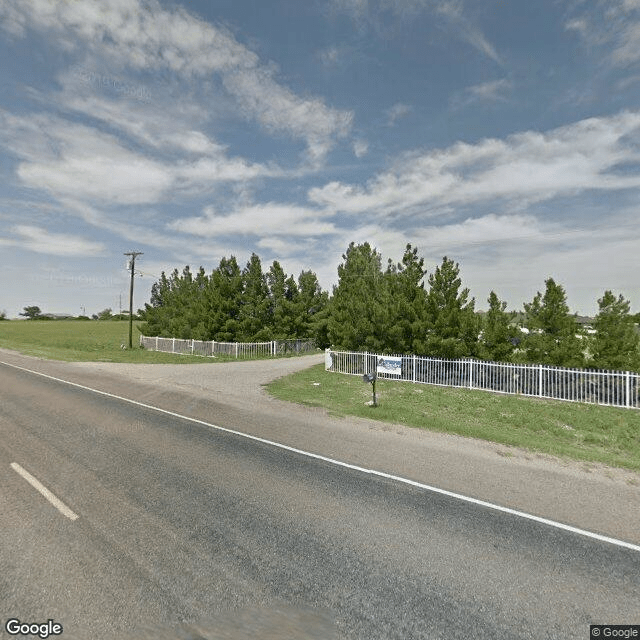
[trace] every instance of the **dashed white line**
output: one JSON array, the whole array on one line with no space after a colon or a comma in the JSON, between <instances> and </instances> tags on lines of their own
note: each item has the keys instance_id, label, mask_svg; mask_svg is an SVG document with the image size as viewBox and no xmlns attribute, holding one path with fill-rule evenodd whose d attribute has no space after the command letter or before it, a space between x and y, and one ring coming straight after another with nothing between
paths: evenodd
<instances>
[{"instance_id":1,"label":"dashed white line","mask_svg":"<svg viewBox=\"0 0 640 640\"><path fill-rule=\"evenodd\" d=\"M198 424L223 432L228 433L315 459L370 475L384 478L431 492L447 496L459 500L563 530L585 537L635 551L640 553L640 545L620 540L531 514L460 494L391 474L362 467L293 447L263 438L220 426L201 420L96 389L12 364L0 361L1 364L101 395L119 400L167 415Z\"/></svg>"},{"instance_id":2,"label":"dashed white line","mask_svg":"<svg viewBox=\"0 0 640 640\"><path fill-rule=\"evenodd\" d=\"M34 477L17 463L12 462L10 466L22 477L28 482L50 502L55 507L66 517L72 520L76 520L79 516L69 508L41 483Z\"/></svg>"}]
</instances>

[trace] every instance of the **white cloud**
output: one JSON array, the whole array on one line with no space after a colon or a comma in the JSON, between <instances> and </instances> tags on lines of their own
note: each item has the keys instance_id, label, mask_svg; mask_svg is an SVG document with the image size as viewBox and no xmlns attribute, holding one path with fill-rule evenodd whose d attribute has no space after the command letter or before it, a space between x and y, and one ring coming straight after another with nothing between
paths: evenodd
<instances>
[{"instance_id":1,"label":"white cloud","mask_svg":"<svg viewBox=\"0 0 640 640\"><path fill-rule=\"evenodd\" d=\"M358 158L365 156L368 152L369 147L367 141L363 140L356 140L353 145L354 155Z\"/></svg>"},{"instance_id":2,"label":"white cloud","mask_svg":"<svg viewBox=\"0 0 640 640\"><path fill-rule=\"evenodd\" d=\"M576 31L590 47L606 47L607 51L605 55L611 65L618 67L630 67L636 65L640 60L640 0L614 0L609 3L596 4L592 7L588 5L582 14L567 21L565 25L565 29Z\"/></svg>"},{"instance_id":3,"label":"white cloud","mask_svg":"<svg viewBox=\"0 0 640 640\"><path fill-rule=\"evenodd\" d=\"M640 61L640 22L636 22L627 25L621 34L612 54L612 59L617 63L624 66Z\"/></svg>"},{"instance_id":4,"label":"white cloud","mask_svg":"<svg viewBox=\"0 0 640 640\"><path fill-rule=\"evenodd\" d=\"M46 190L59 197L69 196L81 199L95 199L107 202L137 204L157 201L174 182L170 168L139 154L130 151L123 147L115 137L83 125L68 123L57 118L38 114L32 118L5 117L3 121L18 124L5 132L9 147L25 160L17 168L17 176L29 187ZM34 153L38 148L45 152L40 155ZM19 135L23 132L28 135L25 139Z\"/></svg>"},{"instance_id":5,"label":"white cloud","mask_svg":"<svg viewBox=\"0 0 640 640\"><path fill-rule=\"evenodd\" d=\"M351 51L350 47L334 45L320 51L319 51L318 56L325 67L331 68L344 65L345 61Z\"/></svg>"},{"instance_id":6,"label":"white cloud","mask_svg":"<svg viewBox=\"0 0 640 640\"><path fill-rule=\"evenodd\" d=\"M262 236L317 236L338 233L334 224L320 219L323 212L293 205L270 202L268 203L242 206L225 215L220 215L211 207L205 208L204 215L176 220L168 225L169 229L202 237L212 237L236 234L246 234Z\"/></svg>"},{"instance_id":7,"label":"white cloud","mask_svg":"<svg viewBox=\"0 0 640 640\"><path fill-rule=\"evenodd\" d=\"M386 111L387 117L387 124L390 126L394 126L397 120L404 117L410 113L414 109L409 105L401 103L396 103Z\"/></svg>"},{"instance_id":8,"label":"white cloud","mask_svg":"<svg viewBox=\"0 0 640 640\"><path fill-rule=\"evenodd\" d=\"M451 98L450 103L453 108L462 108L480 102L498 102L507 101L506 94L512 87L512 83L508 79L504 78L499 80L491 81L474 85L468 87L461 93L456 94Z\"/></svg>"},{"instance_id":9,"label":"white cloud","mask_svg":"<svg viewBox=\"0 0 640 640\"><path fill-rule=\"evenodd\" d=\"M499 80L486 82L468 87L466 91L472 96L481 100L499 100L504 99L503 92L511 88L511 82L505 78Z\"/></svg>"},{"instance_id":10,"label":"white cloud","mask_svg":"<svg viewBox=\"0 0 640 640\"><path fill-rule=\"evenodd\" d=\"M14 244L23 248L34 252L52 255L74 257L103 255L106 247L101 243L87 240L78 236L58 233L52 233L40 227L28 225L15 225L10 230L20 238Z\"/></svg>"},{"instance_id":11,"label":"white cloud","mask_svg":"<svg viewBox=\"0 0 640 640\"><path fill-rule=\"evenodd\" d=\"M0 21L13 34L24 34L28 28L55 36L61 48L83 52L88 48L98 60L108 60L110 68L142 70L168 69L187 80L195 75L200 78L215 74L219 75L245 115L254 118L270 131L282 131L307 142L312 160L318 161L350 127L353 114L329 108L319 99L300 98L275 80L275 72L271 66L261 65L257 55L242 45L224 28L206 23L181 8L170 10L164 9L157 0L105 0L98 4L89 0L59 1L47 0L4 0L0 6Z\"/></svg>"},{"instance_id":12,"label":"white cloud","mask_svg":"<svg viewBox=\"0 0 640 640\"><path fill-rule=\"evenodd\" d=\"M405 23L410 21L420 14L426 13L439 17L456 36L469 44L478 51L498 63L502 64L501 58L495 48L485 36L480 28L466 17L462 0L330 0L329 7L334 12L343 13L351 17L361 30L366 26L374 26L379 30L385 19L384 13L390 11L395 18Z\"/></svg>"},{"instance_id":13,"label":"white cloud","mask_svg":"<svg viewBox=\"0 0 640 640\"><path fill-rule=\"evenodd\" d=\"M624 112L608 118L591 118L546 133L526 132L511 136L503 140L489 139L473 144L458 143L446 149L410 154L404 157L388 172L380 174L363 186L333 182L309 192L309 201L335 212L360 213L382 216L401 213L419 213L423 215L436 215L441 207L452 205L463 205L505 199L512 204L528 204L562 195L572 195L589 190L614 190L640 187L640 170L618 173L615 168L622 163L640 163L640 151L637 143L640 138L640 112Z\"/></svg>"},{"instance_id":14,"label":"white cloud","mask_svg":"<svg viewBox=\"0 0 640 640\"><path fill-rule=\"evenodd\" d=\"M242 69L241 71L225 75L224 81L225 87L240 100L241 107L247 115L253 116L269 131L286 131L294 136L306 139L311 160L318 161L322 159L333 145L332 137L344 137L351 127L353 116L352 112L327 109L320 99L303 99L296 96L289 90L276 83L268 69Z\"/></svg>"},{"instance_id":15,"label":"white cloud","mask_svg":"<svg viewBox=\"0 0 640 640\"><path fill-rule=\"evenodd\" d=\"M129 127L125 122L128 114L126 110L118 115L112 114L107 102L94 100L89 103L96 107L95 116L103 118L114 127L120 125L148 144L162 150L181 151L182 155L161 161L126 148L117 137L89 126L72 123L47 114L19 117L0 110L0 141L22 160L17 169L17 176L29 187L46 190L57 197L117 204L141 204L160 202L169 191L184 190L209 192L216 183L247 181L262 176L283 174L278 168L251 163L241 158L228 158L221 146L215 144L200 132L181 128L179 121L171 127L165 118L132 120ZM164 122L167 126L167 133L156 133L157 127Z\"/></svg>"}]
</instances>

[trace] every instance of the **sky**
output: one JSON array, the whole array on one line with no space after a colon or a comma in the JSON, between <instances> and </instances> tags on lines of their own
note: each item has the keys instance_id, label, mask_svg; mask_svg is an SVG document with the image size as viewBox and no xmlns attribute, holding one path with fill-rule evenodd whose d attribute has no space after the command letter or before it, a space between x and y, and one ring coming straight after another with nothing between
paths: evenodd
<instances>
[{"instance_id":1,"label":"sky","mask_svg":"<svg viewBox=\"0 0 640 640\"><path fill-rule=\"evenodd\" d=\"M640 0L276 0L229 0L177 2L154 0L0 0L0 310L15 318L25 306L38 305L45 313L89 314L128 307L129 276L124 252L137 251L134 309L143 307L162 271L205 268L208 274L232 254L243 268L253 251L261 257L264 271L277 259L289 275L311 268L327 291L337 282L337 269L350 242L372 244L382 255L383 264L400 261L407 242L418 248L430 275L445 255L459 263L462 282L482 310L492 289L515 311L532 299L550 277L565 288L570 311L593 316L606 289L630 299L632 312L640 311Z\"/></svg>"}]
</instances>

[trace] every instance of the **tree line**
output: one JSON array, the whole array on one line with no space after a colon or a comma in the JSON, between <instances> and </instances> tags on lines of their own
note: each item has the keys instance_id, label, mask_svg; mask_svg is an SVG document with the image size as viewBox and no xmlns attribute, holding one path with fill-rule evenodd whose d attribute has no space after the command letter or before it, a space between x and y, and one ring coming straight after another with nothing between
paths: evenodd
<instances>
[{"instance_id":1,"label":"tree line","mask_svg":"<svg viewBox=\"0 0 640 640\"><path fill-rule=\"evenodd\" d=\"M224 342L256 342L269 340L314 337L319 344L326 344L326 314L329 297L320 287L316 274L309 270L301 272L297 279L285 272L277 260L264 273L260 259L254 252L244 268L240 269L235 257L223 258L217 268L208 276L202 266L195 275L187 265L181 273L176 269L167 277L164 272L152 288L150 301L138 315L146 322L140 328L144 335L201 340L214 340Z\"/></svg>"},{"instance_id":2,"label":"tree line","mask_svg":"<svg viewBox=\"0 0 640 640\"><path fill-rule=\"evenodd\" d=\"M468 288L463 288L459 265L446 256L429 277L417 249L408 244L399 263L389 260L384 269L381 255L367 243L351 243L342 258L332 296L322 290L313 271L303 271L297 279L285 273L276 260L264 274L259 257L253 254L242 271L234 257L224 258L209 276L202 268L194 275L187 265L181 274L176 269L168 278L164 273L152 288L151 300L139 314L146 322L140 329L147 335L221 341L255 341L292 338L314 338L318 347L379 353L413 354L447 358L471 357L501 362L527 362L561 366L640 371L640 335L636 325L640 320L640 314L631 315L629 301L607 290L598 301L599 311L593 322L594 333L587 333L568 308L565 289L549 277L545 282L545 291L537 294L520 312L507 311L507 303L491 290L487 312L477 312Z\"/></svg>"}]
</instances>

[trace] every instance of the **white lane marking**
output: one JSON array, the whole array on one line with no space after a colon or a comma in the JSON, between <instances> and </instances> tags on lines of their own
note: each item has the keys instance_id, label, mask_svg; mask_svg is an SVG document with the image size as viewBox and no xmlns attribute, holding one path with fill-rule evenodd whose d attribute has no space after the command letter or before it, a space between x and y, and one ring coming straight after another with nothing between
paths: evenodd
<instances>
[{"instance_id":1,"label":"white lane marking","mask_svg":"<svg viewBox=\"0 0 640 640\"><path fill-rule=\"evenodd\" d=\"M76 520L79 516L69 508L32 475L15 462L12 462L10 466L39 492L66 517L72 520Z\"/></svg>"},{"instance_id":2,"label":"white lane marking","mask_svg":"<svg viewBox=\"0 0 640 640\"><path fill-rule=\"evenodd\" d=\"M385 472L369 469L303 450L280 443L239 431L223 427L201 420L96 389L12 364L0 361L1 364L101 395L119 400L164 414L248 439L302 455L311 458L316 459L373 476L381 477L428 491L532 521L621 547L640 552L640 545L635 544L592 532L576 527L496 504L446 490Z\"/></svg>"}]
</instances>

